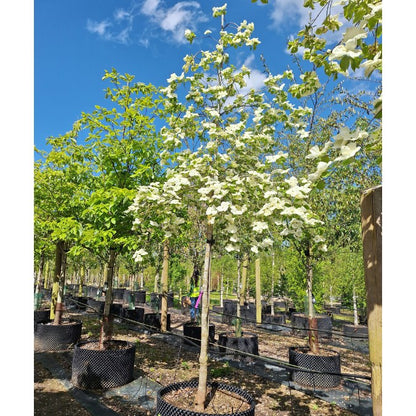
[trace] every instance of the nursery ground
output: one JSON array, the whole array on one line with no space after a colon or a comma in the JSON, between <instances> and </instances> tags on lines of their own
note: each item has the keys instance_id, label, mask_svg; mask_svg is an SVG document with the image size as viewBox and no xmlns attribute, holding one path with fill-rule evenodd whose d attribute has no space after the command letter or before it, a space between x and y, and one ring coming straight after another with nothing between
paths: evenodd
<instances>
[{"instance_id":1,"label":"nursery ground","mask_svg":"<svg viewBox=\"0 0 416 416\"><path fill-rule=\"evenodd\" d=\"M197 377L198 365L198 348L186 346L179 337L155 333L137 326L132 327L120 321L115 323L115 338L127 340L136 343L136 352L134 382L124 388L112 389L106 392L83 392L73 387L70 382L72 351L35 353L35 392L34 396L35 416L62 416L66 415L81 416L95 415L106 416L138 416L154 414L154 391L160 386ZM209 365L211 379L239 386L253 395L256 401L256 416L288 415L305 416L352 415L360 413L350 411L335 404L299 390L292 383L278 382L254 370L254 366L238 366L235 362L218 359L213 350ZM259 337L259 356L266 356L287 362L288 346L305 345L305 339L292 336L289 331L269 332L250 326L250 332L256 332ZM341 338L331 340L331 348L340 351L342 359L342 373L370 376L370 370L367 354L347 348L348 341ZM67 314L82 319L83 323L82 339L97 339L100 321L95 313L71 314ZM181 334L183 324L189 317L171 309L172 333ZM369 390L364 388L347 395L341 388L333 394L344 395L345 401L357 402L357 393L363 401L369 400ZM220 323L218 319L215 319L216 333L231 329L228 325ZM139 398L138 391L144 387L149 389ZM148 401L142 401L147 394Z\"/></svg>"}]
</instances>

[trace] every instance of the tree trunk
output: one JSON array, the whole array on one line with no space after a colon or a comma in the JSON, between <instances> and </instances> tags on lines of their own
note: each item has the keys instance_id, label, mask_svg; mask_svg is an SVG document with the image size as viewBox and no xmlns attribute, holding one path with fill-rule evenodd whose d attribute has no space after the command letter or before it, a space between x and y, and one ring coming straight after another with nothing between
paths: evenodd
<instances>
[{"instance_id":1,"label":"tree trunk","mask_svg":"<svg viewBox=\"0 0 416 416\"><path fill-rule=\"evenodd\" d=\"M59 289L59 285L61 274L62 265L62 261L63 241L57 241L55 248L55 261L54 274L52 288L50 318L52 320L56 319L55 318L56 307Z\"/></svg>"},{"instance_id":2,"label":"tree trunk","mask_svg":"<svg viewBox=\"0 0 416 416\"><path fill-rule=\"evenodd\" d=\"M260 258L255 259L255 268L256 290L256 324L261 324L262 322L262 313L261 292L261 275L260 262Z\"/></svg>"},{"instance_id":3,"label":"tree trunk","mask_svg":"<svg viewBox=\"0 0 416 416\"><path fill-rule=\"evenodd\" d=\"M81 297L82 297L83 293L83 287L85 279L85 266L83 265L81 265L80 272L80 277L78 291L78 296Z\"/></svg>"},{"instance_id":4,"label":"tree trunk","mask_svg":"<svg viewBox=\"0 0 416 416\"><path fill-rule=\"evenodd\" d=\"M317 327L317 320L315 316L314 304L313 303L313 294L312 290L313 286L313 268L312 268L310 252L309 247L306 251L306 258L307 280L308 309L309 335L309 347L312 353L317 354L319 353L319 341Z\"/></svg>"},{"instance_id":5,"label":"tree trunk","mask_svg":"<svg viewBox=\"0 0 416 416\"><path fill-rule=\"evenodd\" d=\"M271 309L271 315L274 316L274 299L275 281L275 252L273 252L272 259L272 264L271 283L271 295L270 299Z\"/></svg>"},{"instance_id":6,"label":"tree trunk","mask_svg":"<svg viewBox=\"0 0 416 416\"><path fill-rule=\"evenodd\" d=\"M114 269L116 257L116 253L114 249L110 249L108 263L106 268L107 274L107 289L105 299L104 311L101 326L99 345L99 349L104 349L104 343L111 340L112 336L113 324L113 318L110 313L113 295L112 296L113 286Z\"/></svg>"},{"instance_id":7,"label":"tree trunk","mask_svg":"<svg viewBox=\"0 0 416 416\"><path fill-rule=\"evenodd\" d=\"M223 303L224 289L223 274L221 271L220 280L220 307L223 307Z\"/></svg>"},{"instance_id":8,"label":"tree trunk","mask_svg":"<svg viewBox=\"0 0 416 416\"><path fill-rule=\"evenodd\" d=\"M61 324L62 316L64 308L63 303L63 295L65 282L66 264L66 246L63 242L60 248L60 255L61 259L60 272L58 283L58 289L56 303L54 320L54 324L58 325Z\"/></svg>"},{"instance_id":9,"label":"tree trunk","mask_svg":"<svg viewBox=\"0 0 416 416\"><path fill-rule=\"evenodd\" d=\"M241 271L241 262L239 258L237 261L237 306L236 315L237 315L235 323L235 336L237 337L241 337L242 335L241 322L241 291L240 287Z\"/></svg>"},{"instance_id":10,"label":"tree trunk","mask_svg":"<svg viewBox=\"0 0 416 416\"><path fill-rule=\"evenodd\" d=\"M248 261L248 254L244 254L242 267L241 282L240 303L242 307L246 301L247 281Z\"/></svg>"},{"instance_id":11,"label":"tree trunk","mask_svg":"<svg viewBox=\"0 0 416 416\"><path fill-rule=\"evenodd\" d=\"M202 279L202 293L201 328L201 340L199 362L199 379L198 388L195 399L195 410L202 413L204 409L207 394L208 354L209 330L209 289L210 291L209 283L211 264L213 237L213 225L208 223L206 234L206 243L204 265L204 269Z\"/></svg>"},{"instance_id":12,"label":"tree trunk","mask_svg":"<svg viewBox=\"0 0 416 416\"><path fill-rule=\"evenodd\" d=\"M140 272L140 288L143 289L144 285L144 273L143 268Z\"/></svg>"},{"instance_id":13,"label":"tree trunk","mask_svg":"<svg viewBox=\"0 0 416 416\"><path fill-rule=\"evenodd\" d=\"M44 276L44 283L43 287L46 289L48 288L49 284L49 271L50 273L49 266L49 261L46 261Z\"/></svg>"},{"instance_id":14,"label":"tree trunk","mask_svg":"<svg viewBox=\"0 0 416 416\"><path fill-rule=\"evenodd\" d=\"M369 355L371 364L372 376L371 380L372 386L373 416L380 416L382 413L382 187L380 186L366 191L361 198L361 202L363 253L367 299L368 323Z\"/></svg>"},{"instance_id":15,"label":"tree trunk","mask_svg":"<svg viewBox=\"0 0 416 416\"><path fill-rule=\"evenodd\" d=\"M168 280L169 255L169 247L168 240L165 240L163 246L163 257L162 270L161 287L162 291L161 306L161 332L167 332L167 313L168 309L167 304Z\"/></svg>"},{"instance_id":16,"label":"tree trunk","mask_svg":"<svg viewBox=\"0 0 416 416\"><path fill-rule=\"evenodd\" d=\"M354 321L354 325L357 326L359 325L359 320L357 306L357 298L356 296L355 287L353 287L353 307Z\"/></svg>"},{"instance_id":17,"label":"tree trunk","mask_svg":"<svg viewBox=\"0 0 416 416\"><path fill-rule=\"evenodd\" d=\"M42 285L43 281L43 272L45 261L45 259L44 252L42 252L40 257L39 264L38 272L36 281L35 298L35 302L34 309L37 310L39 309L41 300L40 289Z\"/></svg>"},{"instance_id":18,"label":"tree trunk","mask_svg":"<svg viewBox=\"0 0 416 416\"><path fill-rule=\"evenodd\" d=\"M157 272L155 273L154 286L154 293L158 293L159 289L158 291L159 285L159 273Z\"/></svg>"}]
</instances>

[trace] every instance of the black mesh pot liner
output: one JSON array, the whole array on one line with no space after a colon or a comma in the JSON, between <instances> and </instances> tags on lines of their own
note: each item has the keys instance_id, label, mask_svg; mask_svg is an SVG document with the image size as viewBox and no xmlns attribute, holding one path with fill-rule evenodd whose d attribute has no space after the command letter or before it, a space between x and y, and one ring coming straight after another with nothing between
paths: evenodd
<instances>
[{"instance_id":1,"label":"black mesh pot liner","mask_svg":"<svg viewBox=\"0 0 416 416\"><path fill-rule=\"evenodd\" d=\"M115 345L122 348L114 349L106 349L102 350L85 348L85 344L91 344L98 347L98 341L86 341L78 343L74 349L72 365L72 375L71 382L79 388L89 390L102 389L106 389L124 385L132 381L133 377L135 352L135 345L126 341L116 340L111 340L106 345Z\"/></svg>"},{"instance_id":2,"label":"black mesh pot liner","mask_svg":"<svg viewBox=\"0 0 416 416\"><path fill-rule=\"evenodd\" d=\"M195 388L199 385L197 380L194 380L185 382L172 384L160 389L157 395L157 399L156 416L207 416L208 414L185 409L181 409L165 401L163 396L173 391L177 391L188 387ZM217 383L208 383L208 385L222 391L227 391L238 395L245 399L249 404L250 408L244 411L236 411L230 414L221 414L221 416L255 416L255 403L253 398L245 391L236 387L229 385Z\"/></svg>"},{"instance_id":3,"label":"black mesh pot liner","mask_svg":"<svg viewBox=\"0 0 416 416\"><path fill-rule=\"evenodd\" d=\"M308 348L303 348L289 347L289 363L307 369L307 370L301 370L295 369L291 370L291 380L302 386L323 389L333 388L338 386L341 382L341 376L334 374L321 374L306 371L311 370L323 372L334 373L340 374L341 371L340 356L337 352L332 355L317 355L307 354Z\"/></svg>"},{"instance_id":4,"label":"black mesh pot liner","mask_svg":"<svg viewBox=\"0 0 416 416\"><path fill-rule=\"evenodd\" d=\"M78 342L81 336L82 322L77 320L68 321L64 320L62 325L52 325L50 320L47 321L35 323L34 334L34 351L56 351L65 350L71 347Z\"/></svg>"}]
</instances>

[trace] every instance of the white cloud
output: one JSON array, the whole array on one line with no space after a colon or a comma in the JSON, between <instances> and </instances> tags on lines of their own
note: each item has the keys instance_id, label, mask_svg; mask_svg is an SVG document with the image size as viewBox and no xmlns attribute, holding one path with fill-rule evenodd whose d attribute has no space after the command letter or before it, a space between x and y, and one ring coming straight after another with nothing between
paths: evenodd
<instances>
[{"instance_id":1,"label":"white cloud","mask_svg":"<svg viewBox=\"0 0 416 416\"><path fill-rule=\"evenodd\" d=\"M141 10L142 14L149 16L150 16L154 15L159 6L160 0L145 0L145 1L142 6Z\"/></svg>"},{"instance_id":2,"label":"white cloud","mask_svg":"<svg viewBox=\"0 0 416 416\"><path fill-rule=\"evenodd\" d=\"M273 27L280 31L286 29L288 25L293 24L299 27L303 26L307 23L308 19L308 9L303 8L303 0L274 0L270 2L272 9L271 18L273 23L272 24Z\"/></svg>"},{"instance_id":3,"label":"white cloud","mask_svg":"<svg viewBox=\"0 0 416 416\"><path fill-rule=\"evenodd\" d=\"M250 77L245 77L245 81L247 85L239 92L243 95L247 93L252 89L258 91L264 87L264 82L267 77L264 73L256 69L250 68L255 58L254 54L250 54L244 62L244 66L250 69L251 72Z\"/></svg>"},{"instance_id":4,"label":"white cloud","mask_svg":"<svg viewBox=\"0 0 416 416\"><path fill-rule=\"evenodd\" d=\"M140 10L142 14L149 17L151 21L158 29L158 36L160 33L160 28L167 35L177 43L187 43L184 34L185 30L188 29L195 31L198 23L207 21L208 20L201 10L200 4L195 1L182 1L178 2L171 7L167 7L158 0L146 0L143 4Z\"/></svg>"},{"instance_id":5,"label":"white cloud","mask_svg":"<svg viewBox=\"0 0 416 416\"><path fill-rule=\"evenodd\" d=\"M87 30L92 33L95 33L104 38L107 34L107 28L111 26L112 24L106 20L101 22L97 22L89 19L87 21Z\"/></svg>"},{"instance_id":6,"label":"white cloud","mask_svg":"<svg viewBox=\"0 0 416 416\"><path fill-rule=\"evenodd\" d=\"M184 36L186 28L196 32L198 23L209 21L202 11L199 2L191 0L175 2L163 2L160 0L146 0L142 1L135 1L130 9L116 8L111 17L100 22L88 18L87 25L87 30L92 33L97 35L104 40L127 44L133 41L140 45L147 47L150 45L150 39L162 36L168 41L172 41L179 44L188 43ZM147 17L150 24L142 22L143 16Z\"/></svg>"}]
</instances>

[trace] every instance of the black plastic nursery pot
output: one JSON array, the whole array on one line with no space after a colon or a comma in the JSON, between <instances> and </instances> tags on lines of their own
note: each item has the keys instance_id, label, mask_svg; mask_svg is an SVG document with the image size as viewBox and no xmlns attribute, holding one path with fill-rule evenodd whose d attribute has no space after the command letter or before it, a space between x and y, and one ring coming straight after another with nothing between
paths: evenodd
<instances>
[{"instance_id":1,"label":"black plastic nursery pot","mask_svg":"<svg viewBox=\"0 0 416 416\"><path fill-rule=\"evenodd\" d=\"M224 300L223 303L223 308L222 323L231 324L237 313L237 301L229 300Z\"/></svg>"},{"instance_id":2,"label":"black plastic nursery pot","mask_svg":"<svg viewBox=\"0 0 416 416\"><path fill-rule=\"evenodd\" d=\"M41 351L59 351L68 349L78 342L81 336L82 322L78 320L62 320L61 325L56 325L50 320L35 323L34 334L34 350L38 352Z\"/></svg>"},{"instance_id":3,"label":"black plastic nursery pot","mask_svg":"<svg viewBox=\"0 0 416 416\"><path fill-rule=\"evenodd\" d=\"M273 315L264 315L262 318L262 322L266 324L270 324L274 325L285 324L286 322L286 317L285 313L276 313Z\"/></svg>"},{"instance_id":4,"label":"black plastic nursery pot","mask_svg":"<svg viewBox=\"0 0 416 416\"><path fill-rule=\"evenodd\" d=\"M200 345L201 337L201 327L198 323L189 321L183 324L183 334L185 338L184 341L186 344L193 345L193 344ZM209 325L209 343L215 343L215 325L211 323Z\"/></svg>"},{"instance_id":5,"label":"black plastic nursery pot","mask_svg":"<svg viewBox=\"0 0 416 416\"><path fill-rule=\"evenodd\" d=\"M283 300L276 300L278 301L274 301L273 304L274 308L279 308L286 309L286 302Z\"/></svg>"},{"instance_id":6,"label":"black plastic nursery pot","mask_svg":"<svg viewBox=\"0 0 416 416\"><path fill-rule=\"evenodd\" d=\"M227 333L220 333L218 341L219 351L222 354L229 355L233 355L235 359L245 360L249 361L252 359L250 357L240 354L236 351L247 353L254 355L259 355L258 346L258 336L252 333L242 332L241 337L236 337L234 333L229 332Z\"/></svg>"},{"instance_id":7,"label":"black plastic nursery pot","mask_svg":"<svg viewBox=\"0 0 416 416\"><path fill-rule=\"evenodd\" d=\"M308 336L309 326L309 319L307 315L300 313L293 313L290 318L292 327L292 332L297 335L304 336ZM319 338L330 339L332 338L332 320L330 316L326 315L316 315L315 317L317 321L318 335Z\"/></svg>"},{"instance_id":8,"label":"black plastic nursery pot","mask_svg":"<svg viewBox=\"0 0 416 416\"><path fill-rule=\"evenodd\" d=\"M87 297L94 298L96 298L97 297L97 293L98 287L90 285L88 286L87 287Z\"/></svg>"},{"instance_id":9,"label":"black plastic nursery pot","mask_svg":"<svg viewBox=\"0 0 416 416\"><path fill-rule=\"evenodd\" d=\"M112 340L105 343L105 349L99 350L98 347L99 343L96 339L95 341L84 341L75 345L72 364L72 375L71 380L72 384L81 389L87 390L106 389L117 387L130 383L133 379L135 352L135 344L120 340Z\"/></svg>"},{"instance_id":10,"label":"black plastic nursery pot","mask_svg":"<svg viewBox=\"0 0 416 416\"><path fill-rule=\"evenodd\" d=\"M144 316L144 324L147 326L155 328L155 329L160 330L161 328L161 314L159 313L145 313ZM170 314L167 314L167 328L168 332L171 328L170 324L171 326Z\"/></svg>"},{"instance_id":11,"label":"black plastic nursery pot","mask_svg":"<svg viewBox=\"0 0 416 416\"><path fill-rule=\"evenodd\" d=\"M113 300L118 300L123 301L124 295L124 294L126 290L125 288L113 288L112 290L112 294Z\"/></svg>"},{"instance_id":12,"label":"black plastic nursery pot","mask_svg":"<svg viewBox=\"0 0 416 416\"><path fill-rule=\"evenodd\" d=\"M86 309L88 302L88 298L86 297L78 296L74 296L72 299L76 302L73 302L78 310L86 310Z\"/></svg>"},{"instance_id":13,"label":"black plastic nursery pot","mask_svg":"<svg viewBox=\"0 0 416 416\"><path fill-rule=\"evenodd\" d=\"M367 339L368 337L368 327L363 325L358 325L356 326L352 324L347 324L343 325L343 335L348 337L357 338Z\"/></svg>"},{"instance_id":14,"label":"black plastic nursery pot","mask_svg":"<svg viewBox=\"0 0 416 416\"><path fill-rule=\"evenodd\" d=\"M144 308L139 307L135 307L135 309L122 308L121 317L142 323L144 322Z\"/></svg>"},{"instance_id":15,"label":"black plastic nursery pot","mask_svg":"<svg viewBox=\"0 0 416 416\"><path fill-rule=\"evenodd\" d=\"M198 412L188 409L182 409L166 401L164 397L165 396L172 392L179 392L184 389L184 394L188 394L187 389L192 388L196 389L198 385L198 379L184 382L171 384L160 389L157 394L156 411L156 415L161 416L208 416L208 413ZM247 403L248 409L239 411L239 409L231 413L223 414L225 413L216 413L217 416L255 416L255 402L252 396L245 391L237 387L219 383L213 382L211 383L207 383L209 388L237 396L242 400Z\"/></svg>"},{"instance_id":16,"label":"black plastic nursery pot","mask_svg":"<svg viewBox=\"0 0 416 416\"><path fill-rule=\"evenodd\" d=\"M123 306L121 303L115 302L110 305L110 314L118 316L122 316L122 312Z\"/></svg>"},{"instance_id":17,"label":"black plastic nursery pot","mask_svg":"<svg viewBox=\"0 0 416 416\"><path fill-rule=\"evenodd\" d=\"M92 299L88 299L87 303L89 307L87 310L88 312L95 313L103 313L104 311L104 309L105 301L98 300Z\"/></svg>"},{"instance_id":18,"label":"black plastic nursery pot","mask_svg":"<svg viewBox=\"0 0 416 416\"><path fill-rule=\"evenodd\" d=\"M50 309L45 309L47 310L35 310L34 313L34 323L45 322L49 320L50 316Z\"/></svg>"},{"instance_id":19,"label":"black plastic nursery pot","mask_svg":"<svg viewBox=\"0 0 416 416\"><path fill-rule=\"evenodd\" d=\"M322 354L318 355L311 354L308 347L289 347L289 364L295 365L303 368L307 370L293 369L291 371L291 380L302 386L323 389L335 388L341 384L341 376L339 375L341 371L340 354L335 351L325 349L321 349ZM309 370L318 371L323 373L307 372Z\"/></svg>"},{"instance_id":20,"label":"black plastic nursery pot","mask_svg":"<svg viewBox=\"0 0 416 416\"><path fill-rule=\"evenodd\" d=\"M146 302L146 291L144 290L139 290L137 291L133 291L130 293L134 294L134 299L135 305L141 304L145 304Z\"/></svg>"}]
</instances>

